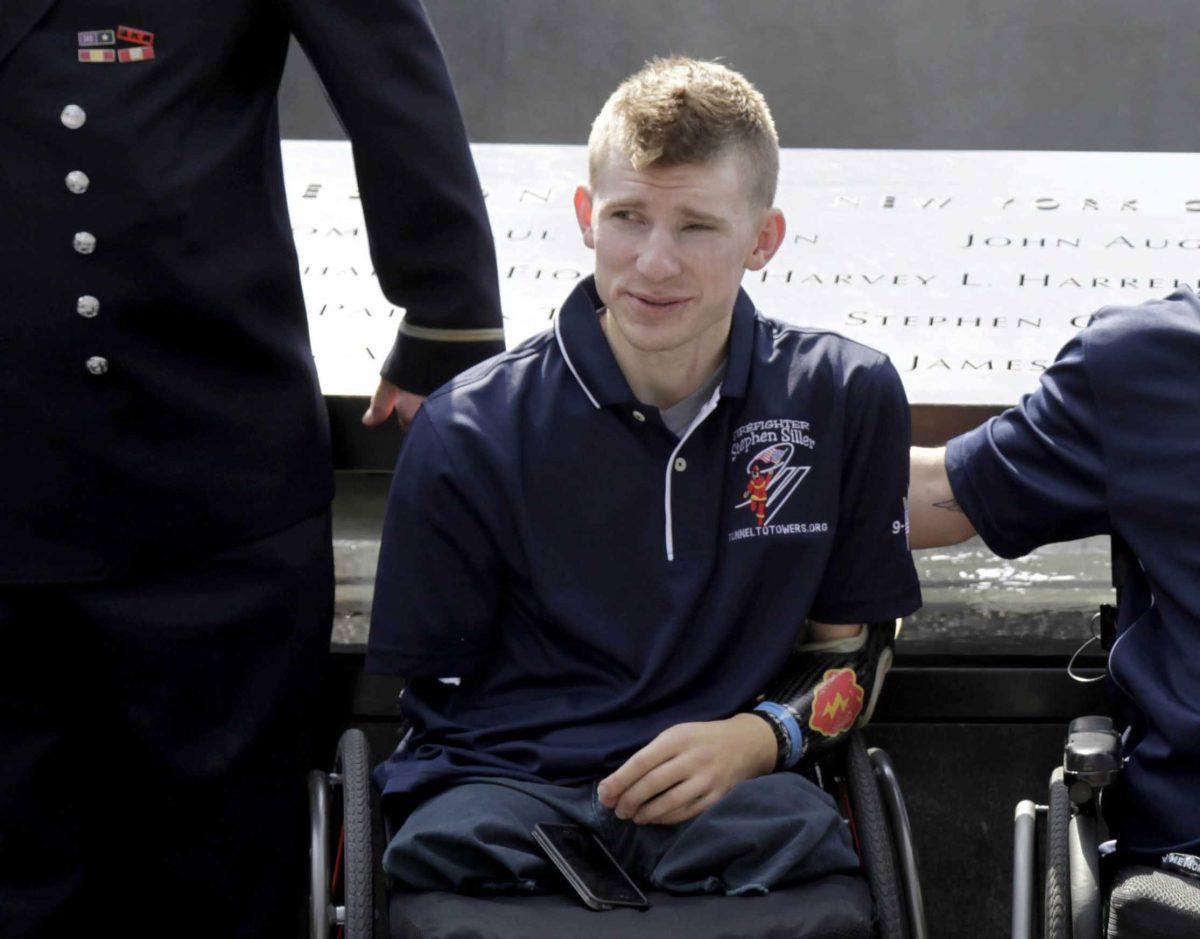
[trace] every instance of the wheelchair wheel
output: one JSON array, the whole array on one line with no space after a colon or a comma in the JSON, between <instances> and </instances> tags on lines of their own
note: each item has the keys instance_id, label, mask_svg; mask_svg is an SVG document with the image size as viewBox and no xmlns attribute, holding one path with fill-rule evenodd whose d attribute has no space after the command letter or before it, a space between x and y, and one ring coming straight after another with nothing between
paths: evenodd
<instances>
[{"instance_id":1,"label":"wheelchair wheel","mask_svg":"<svg viewBox=\"0 0 1200 939\"><path fill-rule=\"evenodd\" d=\"M368 742L361 730L351 729L345 732L339 741L335 771L340 776L342 793L341 882L345 912L344 939L372 939L374 926L374 866L372 830L371 763ZM335 865L335 891L337 870Z\"/></svg>"},{"instance_id":2,"label":"wheelchair wheel","mask_svg":"<svg viewBox=\"0 0 1200 939\"><path fill-rule=\"evenodd\" d=\"M909 939L908 923L898 870L885 810L871 762L861 735L854 732L847 741L845 767L851 807L858 836L862 859L878 915L878 934L881 939Z\"/></svg>"},{"instance_id":3,"label":"wheelchair wheel","mask_svg":"<svg viewBox=\"0 0 1200 939\"><path fill-rule=\"evenodd\" d=\"M376 898L383 899L384 893L378 886L382 880L382 871L378 870L375 836L379 827L373 823L376 801L370 777L371 761L367 739L359 729L345 731L339 741L333 774L314 771L309 773L310 814L311 826L310 939L374 939L376 932Z\"/></svg>"},{"instance_id":4,"label":"wheelchair wheel","mask_svg":"<svg viewBox=\"0 0 1200 939\"><path fill-rule=\"evenodd\" d=\"M1050 778L1046 834L1046 874L1044 924L1044 939L1072 939L1070 892L1071 888L1069 834L1071 807L1068 789L1063 778L1063 771L1060 767L1055 769Z\"/></svg>"}]
</instances>

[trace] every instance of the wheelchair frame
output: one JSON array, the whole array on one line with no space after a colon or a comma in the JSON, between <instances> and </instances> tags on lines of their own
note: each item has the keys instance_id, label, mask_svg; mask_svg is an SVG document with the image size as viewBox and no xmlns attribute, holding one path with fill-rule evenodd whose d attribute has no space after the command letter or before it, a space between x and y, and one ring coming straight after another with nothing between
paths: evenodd
<instances>
[{"instance_id":1,"label":"wheelchair frame","mask_svg":"<svg viewBox=\"0 0 1200 939\"><path fill-rule=\"evenodd\" d=\"M1051 773L1047 806L1023 799L1015 808L1014 825L1012 939L1033 939L1037 935L1035 894L1037 818L1046 817L1046 854L1042 936L1046 939L1069 939L1073 936L1100 937L1101 908L1097 826L1101 825L1096 796L1120 771L1120 742L1109 717L1091 716L1070 722L1063 764ZM1136 558L1127 543L1116 534L1111 536L1112 579L1118 602ZM1101 647L1106 651L1111 647L1117 606L1103 604L1099 613Z\"/></svg>"},{"instance_id":2,"label":"wheelchair frame","mask_svg":"<svg viewBox=\"0 0 1200 939\"><path fill-rule=\"evenodd\" d=\"M1056 767L1050 776L1048 804L1040 805L1026 799L1017 804L1014 817L1012 939L1099 939L1106 934L1105 913L1109 898L1102 894L1099 847L1104 826L1098 807L1099 793L1121 772L1121 740L1108 716L1089 716L1074 719L1069 726L1062 766ZM1115 533L1112 537L1112 571L1117 603L1137 560L1130 546ZM1036 924L1037 818L1045 817L1045 877L1042 928L1039 932ZM1106 604L1099 611L1101 647L1107 652L1114 640L1116 607ZM1153 875L1154 870L1133 865L1122 870Z\"/></svg>"}]
</instances>

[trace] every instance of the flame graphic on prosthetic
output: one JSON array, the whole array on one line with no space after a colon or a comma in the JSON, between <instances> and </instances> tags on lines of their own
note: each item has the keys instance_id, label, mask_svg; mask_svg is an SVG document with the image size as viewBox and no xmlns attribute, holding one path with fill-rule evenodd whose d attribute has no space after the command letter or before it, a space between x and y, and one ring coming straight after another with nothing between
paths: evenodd
<instances>
[{"instance_id":1,"label":"flame graphic on prosthetic","mask_svg":"<svg viewBox=\"0 0 1200 939\"><path fill-rule=\"evenodd\" d=\"M849 668L828 669L814 692L812 708L809 725L811 729L827 737L834 737L850 729L862 711L865 694L863 687L857 683L855 670Z\"/></svg>"},{"instance_id":2,"label":"flame graphic on prosthetic","mask_svg":"<svg viewBox=\"0 0 1200 939\"><path fill-rule=\"evenodd\" d=\"M845 698L838 692L833 702L825 706L822 713L823 717L835 717L839 711L843 710L849 707L849 700Z\"/></svg>"}]
</instances>

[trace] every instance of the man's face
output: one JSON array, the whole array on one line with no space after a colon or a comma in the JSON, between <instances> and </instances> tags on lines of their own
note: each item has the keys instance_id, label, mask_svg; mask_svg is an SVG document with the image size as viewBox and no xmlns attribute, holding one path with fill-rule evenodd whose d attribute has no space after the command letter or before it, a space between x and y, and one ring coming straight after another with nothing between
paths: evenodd
<instances>
[{"instance_id":1,"label":"man's face","mask_svg":"<svg viewBox=\"0 0 1200 939\"><path fill-rule=\"evenodd\" d=\"M735 153L725 154L708 163L635 170L626 157L614 151L598 173L592 192L581 187L574 200L585 243L596 251L595 273L597 290L610 313L609 328L618 330L620 343L641 353L682 352L724 342L743 271L761 269L773 254L784 234L782 213L753 204L746 172Z\"/></svg>"}]
</instances>

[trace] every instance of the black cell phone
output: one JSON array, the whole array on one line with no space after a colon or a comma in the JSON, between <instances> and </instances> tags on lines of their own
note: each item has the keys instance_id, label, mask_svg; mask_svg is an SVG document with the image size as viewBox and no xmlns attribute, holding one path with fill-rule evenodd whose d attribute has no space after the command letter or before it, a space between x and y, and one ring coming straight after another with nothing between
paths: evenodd
<instances>
[{"instance_id":1,"label":"black cell phone","mask_svg":"<svg viewBox=\"0 0 1200 939\"><path fill-rule=\"evenodd\" d=\"M584 827L574 825L538 823L531 834L588 907L594 910L605 910L615 907L649 908L649 901L619 865L596 835Z\"/></svg>"}]
</instances>

